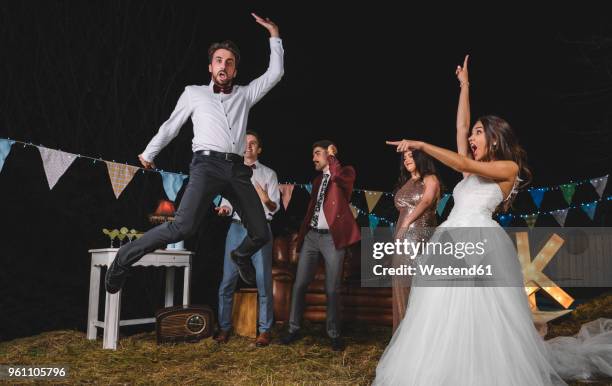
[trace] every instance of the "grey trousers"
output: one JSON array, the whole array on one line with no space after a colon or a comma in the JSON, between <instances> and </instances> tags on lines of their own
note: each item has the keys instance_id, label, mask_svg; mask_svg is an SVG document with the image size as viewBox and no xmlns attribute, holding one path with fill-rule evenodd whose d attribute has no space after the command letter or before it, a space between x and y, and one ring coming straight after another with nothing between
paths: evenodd
<instances>
[{"instance_id":1,"label":"grey trousers","mask_svg":"<svg viewBox=\"0 0 612 386\"><path fill-rule=\"evenodd\" d=\"M327 301L326 329L330 338L340 337L340 290L345 249L336 249L331 234L320 234L311 230L306 234L299 258L295 283L293 287L289 327L290 334L300 329L305 307L305 297L307 288L314 278L318 266L319 254L323 256L325 263L325 286Z\"/></svg>"}]
</instances>

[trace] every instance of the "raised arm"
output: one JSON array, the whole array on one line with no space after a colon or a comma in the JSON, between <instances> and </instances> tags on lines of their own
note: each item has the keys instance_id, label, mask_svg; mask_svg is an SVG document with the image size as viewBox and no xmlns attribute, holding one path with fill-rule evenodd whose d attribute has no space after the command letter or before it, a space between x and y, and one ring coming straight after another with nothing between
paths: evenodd
<instances>
[{"instance_id":1,"label":"raised arm","mask_svg":"<svg viewBox=\"0 0 612 386\"><path fill-rule=\"evenodd\" d=\"M352 194L353 187L356 177L355 169L350 166L342 166L339 160L336 158L337 150L334 145L330 145L327 150L330 177L330 182L334 182L343 189L349 202Z\"/></svg>"},{"instance_id":2,"label":"raised arm","mask_svg":"<svg viewBox=\"0 0 612 386\"><path fill-rule=\"evenodd\" d=\"M397 152L403 152L415 149L423 151L444 164L459 172L479 175L500 182L508 182L513 183L515 177L518 173L518 165L513 161L509 160L505 160L485 162L476 161L468 157L446 149L427 143L421 141L407 140L399 141L386 141L387 145L397 146Z\"/></svg>"},{"instance_id":3,"label":"raised arm","mask_svg":"<svg viewBox=\"0 0 612 386\"><path fill-rule=\"evenodd\" d=\"M262 18L252 12L256 22L266 28L270 34L270 56L268 68L264 74L249 83L247 87L247 98L252 106L256 103L280 81L284 73L284 67L283 60L284 52L279 32L278 26L268 18Z\"/></svg>"},{"instance_id":4,"label":"raised arm","mask_svg":"<svg viewBox=\"0 0 612 386\"><path fill-rule=\"evenodd\" d=\"M269 31L271 37L275 38L279 38L280 36L278 26L268 18L263 18L259 16L254 13L250 13L255 19L256 22L261 25Z\"/></svg>"},{"instance_id":5,"label":"raised arm","mask_svg":"<svg viewBox=\"0 0 612 386\"><path fill-rule=\"evenodd\" d=\"M154 167L153 160L162 149L173 139L177 136L182 126L191 115L191 104L189 98L189 91L186 87L184 91L180 97L174 110L168 120L162 124L157 133L151 140L143 153L138 156L141 162L145 168L149 168Z\"/></svg>"},{"instance_id":6,"label":"raised arm","mask_svg":"<svg viewBox=\"0 0 612 386\"><path fill-rule=\"evenodd\" d=\"M468 156L469 147L468 140L470 125L470 114L469 91L468 62L469 56L467 54L464 60L463 67L457 66L456 71L456 75L460 83L460 93L457 112L456 130L457 152L462 155ZM463 173L464 177L467 177L467 173Z\"/></svg>"}]
</instances>

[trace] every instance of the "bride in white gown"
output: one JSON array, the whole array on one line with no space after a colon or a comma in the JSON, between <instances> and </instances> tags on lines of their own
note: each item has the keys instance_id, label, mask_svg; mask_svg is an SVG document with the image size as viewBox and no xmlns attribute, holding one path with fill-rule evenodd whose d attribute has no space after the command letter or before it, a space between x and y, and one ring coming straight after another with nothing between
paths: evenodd
<instances>
[{"instance_id":1,"label":"bride in white gown","mask_svg":"<svg viewBox=\"0 0 612 386\"><path fill-rule=\"evenodd\" d=\"M566 379L588 379L594 376L612 376L612 319L600 319L583 325L579 334L574 337L562 337L544 341L534 327L527 297L523 286L475 286L414 286L411 291L405 316L392 338L377 367L374 385L518 385L564 385ZM456 73L461 84L461 89L457 120L457 153L418 141L405 140L387 143L398 147L397 152L418 149L423 151L464 175L464 179L453 190L454 206L448 218L438 229L457 227L500 228L491 216L499 206L507 210L521 180L519 174L526 180L531 178L525 163L525 155L509 125L502 119L491 116L482 117L475 124L469 137L469 88L466 57L463 67L458 66ZM504 275L515 276L522 282L520 266L516 255L495 255L503 261Z\"/></svg>"}]
</instances>

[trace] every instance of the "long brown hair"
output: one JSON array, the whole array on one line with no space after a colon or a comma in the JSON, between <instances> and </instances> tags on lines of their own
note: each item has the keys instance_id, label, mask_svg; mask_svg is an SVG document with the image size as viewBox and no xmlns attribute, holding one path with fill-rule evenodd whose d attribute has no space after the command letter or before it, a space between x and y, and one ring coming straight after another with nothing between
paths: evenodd
<instances>
[{"instance_id":1,"label":"long brown hair","mask_svg":"<svg viewBox=\"0 0 612 386\"><path fill-rule=\"evenodd\" d=\"M419 175L419 180L423 181L426 176L431 175L435 176L440 184L440 190L443 189L441 181L439 177L432 157L422 151L416 150L412 150L412 157L414 161L416 170ZM407 181L411 179L411 173L406 168L404 164L404 153L401 153L400 158L400 173L393 192L396 193Z\"/></svg>"},{"instance_id":2,"label":"long brown hair","mask_svg":"<svg viewBox=\"0 0 612 386\"><path fill-rule=\"evenodd\" d=\"M487 151L482 161L503 160L513 160L519 167L518 177L522 179L518 186L518 189L523 189L532 182L532 173L529 168L527 162L527 155L525 151L519 143L516 134L508 122L501 118L493 115L486 115L477 119L483 125L487 146ZM505 212L509 210L517 194L511 193L510 197L499 205L495 212Z\"/></svg>"}]
</instances>

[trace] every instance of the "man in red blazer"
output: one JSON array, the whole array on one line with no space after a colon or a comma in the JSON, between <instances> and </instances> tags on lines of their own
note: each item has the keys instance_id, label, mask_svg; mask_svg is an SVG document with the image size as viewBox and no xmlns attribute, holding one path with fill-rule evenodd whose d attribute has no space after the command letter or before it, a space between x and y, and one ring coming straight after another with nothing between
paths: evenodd
<instances>
[{"instance_id":1,"label":"man in red blazer","mask_svg":"<svg viewBox=\"0 0 612 386\"><path fill-rule=\"evenodd\" d=\"M310 203L299 232L297 243L300 256L292 296L291 309L288 333L280 340L285 344L289 344L298 339L300 326L305 306L305 296L307 288L315 276L318 264L319 254L323 256L325 263L325 284L327 299L327 321L326 328L334 351L344 350L344 343L340 336L339 322L340 300L340 290L343 262L346 248L360 240L360 231L349 205L356 174L353 166L342 166L336 157L337 148L330 140L323 140L313 143L313 161L316 170L322 172L313 180Z\"/></svg>"}]
</instances>

